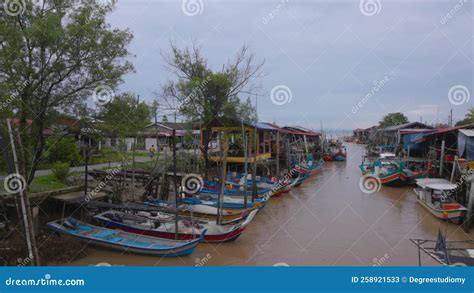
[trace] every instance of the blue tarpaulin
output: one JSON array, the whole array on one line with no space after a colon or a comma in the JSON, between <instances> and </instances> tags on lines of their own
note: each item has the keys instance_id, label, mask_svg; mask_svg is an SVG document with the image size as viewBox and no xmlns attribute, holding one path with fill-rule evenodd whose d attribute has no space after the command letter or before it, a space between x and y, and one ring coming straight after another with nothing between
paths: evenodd
<instances>
[{"instance_id":1,"label":"blue tarpaulin","mask_svg":"<svg viewBox=\"0 0 474 293\"><path fill-rule=\"evenodd\" d=\"M411 150L416 150L422 146L413 142L421 139L425 136L430 134L433 132L416 132L414 133L410 133L404 134L403 139L403 148L408 151L408 147L409 145Z\"/></svg>"},{"instance_id":2,"label":"blue tarpaulin","mask_svg":"<svg viewBox=\"0 0 474 293\"><path fill-rule=\"evenodd\" d=\"M458 134L458 152L460 157L464 157L469 161L474 161L474 134L472 130L460 130Z\"/></svg>"}]
</instances>

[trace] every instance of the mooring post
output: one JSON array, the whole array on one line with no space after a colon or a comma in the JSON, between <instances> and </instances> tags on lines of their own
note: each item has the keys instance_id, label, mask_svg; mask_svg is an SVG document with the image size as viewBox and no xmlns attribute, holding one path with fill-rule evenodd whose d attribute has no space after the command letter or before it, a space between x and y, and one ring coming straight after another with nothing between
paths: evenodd
<instances>
[{"instance_id":1,"label":"mooring post","mask_svg":"<svg viewBox=\"0 0 474 293\"><path fill-rule=\"evenodd\" d=\"M470 189L467 207L467 214L466 219L462 226L463 230L467 233L469 233L472 220L472 218L471 220L472 215L474 200L474 175L471 175L468 179L467 181L470 182Z\"/></svg>"},{"instance_id":2,"label":"mooring post","mask_svg":"<svg viewBox=\"0 0 474 293\"><path fill-rule=\"evenodd\" d=\"M439 176L442 176L443 166L445 150L445 140L444 136L442 141L441 148L440 161L439 172Z\"/></svg>"}]
</instances>

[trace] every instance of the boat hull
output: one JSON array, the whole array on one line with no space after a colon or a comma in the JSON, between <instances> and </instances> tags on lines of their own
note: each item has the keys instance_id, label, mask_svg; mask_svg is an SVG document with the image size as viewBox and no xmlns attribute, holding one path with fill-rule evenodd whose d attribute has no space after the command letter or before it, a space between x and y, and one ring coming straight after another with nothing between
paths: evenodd
<instances>
[{"instance_id":1,"label":"boat hull","mask_svg":"<svg viewBox=\"0 0 474 293\"><path fill-rule=\"evenodd\" d=\"M383 176L378 176L382 185L393 187L399 187L404 185L404 182L402 178L401 172L396 172L391 174Z\"/></svg>"},{"instance_id":2,"label":"boat hull","mask_svg":"<svg viewBox=\"0 0 474 293\"><path fill-rule=\"evenodd\" d=\"M442 220L450 221L457 224L461 224L464 220L466 216L467 213L465 209L466 208L462 209L448 210L436 209L429 205L423 200L419 198L418 197L418 202L434 216Z\"/></svg>"},{"instance_id":3,"label":"boat hull","mask_svg":"<svg viewBox=\"0 0 474 293\"><path fill-rule=\"evenodd\" d=\"M401 172L402 180L408 185L416 185L416 179L418 179L427 178L430 172L430 170L426 170L421 172L410 172L410 173L404 170Z\"/></svg>"},{"instance_id":4,"label":"boat hull","mask_svg":"<svg viewBox=\"0 0 474 293\"><path fill-rule=\"evenodd\" d=\"M60 222L58 221L48 223L48 227L58 233L72 237L73 237L81 241L95 246L123 252L140 254L153 256L168 257L173 257L184 256L192 254L203 237L196 239L185 244L174 247L164 248L162 247L158 249L151 247L152 245L141 247L137 247L141 239L137 239L130 242L118 237L120 241L112 239L110 240L101 239L88 235L82 235L79 233L75 233L71 232L58 223ZM98 230L93 230L93 232L108 230L108 229L101 228ZM125 232L118 232L120 236L124 234L134 235ZM99 228L94 226L90 225L88 226Z\"/></svg>"},{"instance_id":5,"label":"boat hull","mask_svg":"<svg viewBox=\"0 0 474 293\"><path fill-rule=\"evenodd\" d=\"M98 220L105 226L109 228L118 229L131 233L148 236L169 239L175 239L176 235L174 232L170 232L154 230L147 230L129 226L125 224L119 223L112 221L108 221L101 218L95 218ZM227 233L211 235L207 232L202 241L207 242L226 242L235 241L244 231L246 227L245 226L234 230ZM200 236L196 234L178 233L177 238L179 240L191 240L195 239Z\"/></svg>"}]
</instances>

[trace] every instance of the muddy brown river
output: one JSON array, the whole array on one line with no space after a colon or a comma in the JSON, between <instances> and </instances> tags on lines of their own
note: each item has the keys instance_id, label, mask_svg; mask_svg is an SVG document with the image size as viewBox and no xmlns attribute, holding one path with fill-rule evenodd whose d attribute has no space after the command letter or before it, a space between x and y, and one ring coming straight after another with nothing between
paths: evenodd
<instances>
[{"instance_id":1,"label":"muddy brown river","mask_svg":"<svg viewBox=\"0 0 474 293\"><path fill-rule=\"evenodd\" d=\"M412 187L394 188L382 187L380 191L372 194L363 193L359 187L360 171L358 167L365 149L362 145L347 144L348 161L327 163L322 173L306 181L303 185L280 197L272 199L247 228L243 235L234 242L218 244L201 244L192 256L176 258L161 258L127 254L99 249L91 249L89 256L70 265L95 265L99 264L161 266L258 266L286 265L294 266L372 266L376 265L391 266L418 266L418 254L416 246L409 241L410 238L436 239L438 229L446 229L446 224L435 218L417 203ZM474 232L467 234L456 224L447 224L448 240L465 240L474 237ZM429 256L422 254L423 265L437 265Z\"/></svg>"}]
</instances>

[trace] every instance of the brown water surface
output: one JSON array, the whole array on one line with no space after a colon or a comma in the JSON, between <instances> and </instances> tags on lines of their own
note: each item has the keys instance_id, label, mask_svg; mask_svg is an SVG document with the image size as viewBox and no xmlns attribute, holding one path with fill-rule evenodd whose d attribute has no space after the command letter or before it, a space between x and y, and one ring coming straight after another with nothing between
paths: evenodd
<instances>
[{"instance_id":1,"label":"brown water surface","mask_svg":"<svg viewBox=\"0 0 474 293\"><path fill-rule=\"evenodd\" d=\"M412 187L394 188L382 187L380 191L372 194L363 193L359 187L360 171L358 167L365 150L362 145L348 144L348 161L327 163L322 173L306 181L303 185L280 197L272 199L256 217L241 237L234 242L218 244L201 244L192 256L177 258L160 258L128 254L94 248L88 257L72 263L70 265L95 265L99 263L106 263L114 265L148 265L167 266L171 265L242 266L269 266L279 263L285 263L291 266L371 266L375 265L396 266L404 265L413 266L418 265L418 255L416 247L410 242L409 238L435 239L440 228L444 230L446 226L443 222L435 218L417 203ZM465 240L473 237L474 233L466 234L458 225L448 224L447 228L449 240ZM437 265L428 256L422 255L424 265Z\"/></svg>"}]
</instances>

